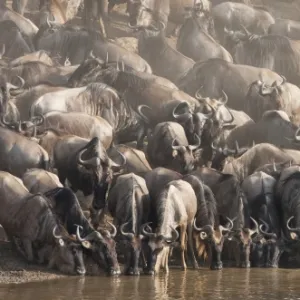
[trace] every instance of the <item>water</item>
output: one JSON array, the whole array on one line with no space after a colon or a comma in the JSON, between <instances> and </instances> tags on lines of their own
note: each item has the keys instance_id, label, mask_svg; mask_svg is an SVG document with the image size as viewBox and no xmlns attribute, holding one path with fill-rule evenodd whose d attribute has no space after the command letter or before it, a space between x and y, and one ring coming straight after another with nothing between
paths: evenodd
<instances>
[{"instance_id":1,"label":"water","mask_svg":"<svg viewBox=\"0 0 300 300\"><path fill-rule=\"evenodd\" d=\"M213 300L222 299L230 299L236 300L240 299L271 300L285 300L300 299L300 270L268 269L225 269L221 271L212 271L204 269L205 270L183 272L179 270L170 270L170 274L167 276L162 275L155 277L142 276L138 277L128 277L122 276L118 278L100 277L86 277L80 278L76 277L54 281L39 283L34 283L15 285L0 285L0 299L11 300L100 300L134 300L138 299L147 300L174 300L180 299L184 300L197 299Z\"/></svg>"}]
</instances>

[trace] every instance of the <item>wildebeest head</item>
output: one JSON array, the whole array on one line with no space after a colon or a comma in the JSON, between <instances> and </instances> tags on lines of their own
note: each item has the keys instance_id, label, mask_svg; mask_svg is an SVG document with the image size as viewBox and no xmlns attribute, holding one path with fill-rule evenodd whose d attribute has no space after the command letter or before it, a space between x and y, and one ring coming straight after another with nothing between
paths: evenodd
<instances>
[{"instance_id":1,"label":"wildebeest head","mask_svg":"<svg viewBox=\"0 0 300 300\"><path fill-rule=\"evenodd\" d=\"M172 149L172 158L173 156L172 164L172 168L176 171L180 172L187 173L193 170L194 168L195 159L193 153L193 151L199 148L201 144L201 141L198 135L195 135L195 141L196 141L194 145L182 146L184 145L178 145L178 143L176 139L173 140L171 145Z\"/></svg>"},{"instance_id":2,"label":"wildebeest head","mask_svg":"<svg viewBox=\"0 0 300 300\"><path fill-rule=\"evenodd\" d=\"M224 129L231 129L235 127L234 123L233 125L234 118L231 112L227 107L226 104L228 100L226 93L222 90L223 96L218 99L212 99L207 97L203 98L200 93L201 88L196 92L195 97L201 104L201 112L206 113L209 118L204 128L204 134L203 139L210 144Z\"/></svg>"},{"instance_id":3,"label":"wildebeest head","mask_svg":"<svg viewBox=\"0 0 300 300\"><path fill-rule=\"evenodd\" d=\"M239 247L238 251L239 251L240 260L239 261L240 265L238 266L247 268L250 267L250 254L251 246L252 242L256 235L259 235L259 228L258 224L255 219L254 220L251 216L250 218L255 225L254 229L249 228L246 224L244 227L237 230L232 234L231 239L237 242ZM258 243L258 239L257 237L257 241Z\"/></svg>"},{"instance_id":4,"label":"wildebeest head","mask_svg":"<svg viewBox=\"0 0 300 300\"><path fill-rule=\"evenodd\" d=\"M55 242L56 247L47 249L47 246L45 246L49 253L50 258L48 264L48 268L56 268L62 272L68 274L75 274L84 275L86 271L83 259L83 250L82 245L70 236L64 230L61 230L61 234L57 234L57 226L55 226L53 230L53 235ZM43 247L40 251L44 251Z\"/></svg>"},{"instance_id":5,"label":"wildebeest head","mask_svg":"<svg viewBox=\"0 0 300 300\"><path fill-rule=\"evenodd\" d=\"M205 244L209 244L211 248L212 261L211 262L211 269L216 270L222 269L221 254L223 247L224 242L226 238L228 238L229 234L233 227L233 223L231 219L227 218L229 222L228 226L222 227L224 226L220 225L215 229L212 225L208 225L201 227L197 227L195 218L194 223L194 229L199 235L200 239L203 243L203 247L197 246L199 252L203 251L204 253L205 249ZM196 239L196 243L200 244L198 239ZM200 255L203 253L199 253Z\"/></svg>"},{"instance_id":6,"label":"wildebeest head","mask_svg":"<svg viewBox=\"0 0 300 300\"><path fill-rule=\"evenodd\" d=\"M91 79L95 77L94 75L95 75L104 68L108 66L108 52L107 55L105 63L103 60L102 60L94 56L93 52L91 51L88 58L79 65L79 66L70 77L68 80L68 86L73 87L80 87L92 82Z\"/></svg>"},{"instance_id":7,"label":"wildebeest head","mask_svg":"<svg viewBox=\"0 0 300 300\"><path fill-rule=\"evenodd\" d=\"M134 275L139 275L139 271L138 267L139 263L139 259L143 246L144 235L140 234L138 235L131 232L127 232L125 231L125 227L130 223L128 222L123 224L120 227L120 231L122 235L125 239L126 255L126 262L127 264L125 268L125 274Z\"/></svg>"},{"instance_id":8,"label":"wildebeest head","mask_svg":"<svg viewBox=\"0 0 300 300\"><path fill-rule=\"evenodd\" d=\"M278 84L275 80L271 86L270 86L259 80L252 83L249 88L246 98L245 106L245 110L254 121L258 121L262 116L265 111L272 110L285 110L285 99L291 99L291 93L286 83L286 79L282 75L282 82Z\"/></svg>"},{"instance_id":9,"label":"wildebeest head","mask_svg":"<svg viewBox=\"0 0 300 300\"><path fill-rule=\"evenodd\" d=\"M155 233L152 232L152 228L148 225L151 223L147 223L142 225L142 229L141 230L143 235L147 238L148 238L149 253L147 269L146 268L145 273L147 273L152 274L153 272L158 273L159 271L160 264L156 264L158 256L162 253L164 249L174 246L174 244L179 237L179 234L177 230L173 228L170 228L169 233L168 235L163 235ZM154 267L155 265L155 269L154 271Z\"/></svg>"},{"instance_id":10,"label":"wildebeest head","mask_svg":"<svg viewBox=\"0 0 300 300\"><path fill-rule=\"evenodd\" d=\"M107 271L109 275L120 275L120 268L117 259L116 249L115 248L116 244L113 238L116 236L117 230L113 224L109 223L113 230L112 234L107 230L103 230L102 234L98 231L94 231L89 234L85 237L80 237L80 230L81 226L77 226L77 230L76 234L78 241L80 241L84 247L92 252L92 256L95 261Z\"/></svg>"},{"instance_id":11,"label":"wildebeest head","mask_svg":"<svg viewBox=\"0 0 300 300\"><path fill-rule=\"evenodd\" d=\"M113 169L120 169L126 163L126 159L123 154L119 153L121 163L119 164L111 160L108 156L104 148L100 143L99 138L95 137L84 147L78 151L77 156L77 162L79 170L83 170L82 171L83 176L88 176L90 180L92 176L92 181L94 192L93 208L100 209L104 208L106 195L113 175Z\"/></svg>"},{"instance_id":12,"label":"wildebeest head","mask_svg":"<svg viewBox=\"0 0 300 300\"><path fill-rule=\"evenodd\" d=\"M261 233L252 239L251 252L251 262L252 266L257 267L278 267L278 263L280 256L281 251L280 242L276 234L272 232L269 232L269 225L265 221L261 219L261 224L259 227L259 232Z\"/></svg>"}]
</instances>

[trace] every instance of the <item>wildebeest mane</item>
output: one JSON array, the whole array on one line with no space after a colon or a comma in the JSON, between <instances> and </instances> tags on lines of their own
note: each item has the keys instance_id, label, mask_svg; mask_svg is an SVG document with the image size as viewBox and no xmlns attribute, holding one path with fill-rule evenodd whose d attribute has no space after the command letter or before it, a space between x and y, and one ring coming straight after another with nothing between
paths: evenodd
<instances>
[{"instance_id":1,"label":"wildebeest mane","mask_svg":"<svg viewBox=\"0 0 300 300\"><path fill-rule=\"evenodd\" d=\"M298 59L295 55L290 39L284 36L276 35L266 35L262 36L252 35L250 38L243 42L244 48L247 49L245 55L245 59L244 63L258 67L264 66L266 61L269 61L271 54L275 55L274 70L294 70L296 66L299 69L299 63Z\"/></svg>"},{"instance_id":2,"label":"wildebeest mane","mask_svg":"<svg viewBox=\"0 0 300 300\"><path fill-rule=\"evenodd\" d=\"M73 191L71 189L64 187L58 187L44 193L44 196L51 200L55 213L59 218L59 219L65 226L69 234L76 234L77 227L74 225L80 225L83 227L82 236L89 234L93 229L84 215L77 198Z\"/></svg>"},{"instance_id":3,"label":"wildebeest mane","mask_svg":"<svg viewBox=\"0 0 300 300\"><path fill-rule=\"evenodd\" d=\"M142 92L143 90L149 86L149 81L140 77L135 74L128 72L118 71L117 69L113 68L108 68L107 71L102 72L104 73L102 78L105 83L115 88L121 93L125 93L130 90L133 89L138 93Z\"/></svg>"}]
</instances>

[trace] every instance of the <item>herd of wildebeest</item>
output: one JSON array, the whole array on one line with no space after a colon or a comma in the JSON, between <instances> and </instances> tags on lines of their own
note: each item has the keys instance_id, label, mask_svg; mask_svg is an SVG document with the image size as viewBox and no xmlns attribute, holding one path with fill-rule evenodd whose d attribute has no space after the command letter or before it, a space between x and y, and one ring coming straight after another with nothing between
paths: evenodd
<instances>
[{"instance_id":1,"label":"herd of wildebeest","mask_svg":"<svg viewBox=\"0 0 300 300\"><path fill-rule=\"evenodd\" d=\"M266 8L255 6L248 1L233 2L198 0L87 0L78 8L77 23L82 21L82 27L69 20L63 6L56 0L41 0L38 17L33 21L23 15L27 0L14 0L11 10L0 0L0 223L19 253L30 262L44 264L65 273L83 275L95 266L111 275L121 274L118 260L124 264L124 274L139 275L142 268L144 274L156 274L162 267L167 273L169 257L177 251L183 270L189 265L196 269L205 261L213 269L222 269L222 261L233 261L238 267L278 267L280 263L296 260L300 249L300 21L274 18ZM128 28L138 39L138 53L128 51L106 35L106 29L112 19L111 11L118 2L127 2ZM79 191L93 199L88 211L83 210L77 196ZM166 29L169 21L176 24L172 40L176 40L176 47L171 46Z\"/></svg>"}]
</instances>

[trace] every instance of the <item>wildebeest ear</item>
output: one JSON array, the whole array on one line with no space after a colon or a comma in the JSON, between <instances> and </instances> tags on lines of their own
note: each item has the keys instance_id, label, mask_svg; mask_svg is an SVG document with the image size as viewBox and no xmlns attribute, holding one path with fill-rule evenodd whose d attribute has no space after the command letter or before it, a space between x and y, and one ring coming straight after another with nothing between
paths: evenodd
<instances>
[{"instance_id":1,"label":"wildebeest ear","mask_svg":"<svg viewBox=\"0 0 300 300\"><path fill-rule=\"evenodd\" d=\"M87 249L91 249L92 247L91 243L88 241L83 241L82 244L83 247Z\"/></svg>"},{"instance_id":2,"label":"wildebeest ear","mask_svg":"<svg viewBox=\"0 0 300 300\"><path fill-rule=\"evenodd\" d=\"M178 151L177 150L173 150L172 152L172 156L175 158L178 154Z\"/></svg>"},{"instance_id":3,"label":"wildebeest ear","mask_svg":"<svg viewBox=\"0 0 300 300\"><path fill-rule=\"evenodd\" d=\"M297 233L293 232L290 232L290 236L292 240L298 240L299 237L298 237Z\"/></svg>"}]
</instances>

